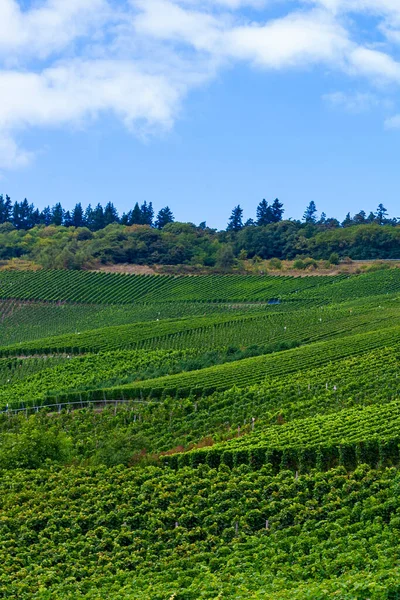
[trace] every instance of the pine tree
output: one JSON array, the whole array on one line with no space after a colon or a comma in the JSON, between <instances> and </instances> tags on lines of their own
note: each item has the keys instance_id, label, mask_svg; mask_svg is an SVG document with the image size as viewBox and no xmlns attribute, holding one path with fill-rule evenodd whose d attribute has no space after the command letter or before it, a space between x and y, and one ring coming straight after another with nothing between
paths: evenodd
<instances>
[{"instance_id":1,"label":"pine tree","mask_svg":"<svg viewBox=\"0 0 400 600\"><path fill-rule=\"evenodd\" d=\"M7 222L11 221L12 207L12 205L11 198L6 194L4 205L4 209L5 221Z\"/></svg>"},{"instance_id":2,"label":"pine tree","mask_svg":"<svg viewBox=\"0 0 400 600\"><path fill-rule=\"evenodd\" d=\"M61 203L57 203L52 209L52 221L51 219L52 224L56 226L60 226L63 224L64 216L64 211L61 205Z\"/></svg>"},{"instance_id":3,"label":"pine tree","mask_svg":"<svg viewBox=\"0 0 400 600\"><path fill-rule=\"evenodd\" d=\"M316 222L316 216L317 210L316 205L314 201L311 201L308 206L303 216L303 220L304 219L306 223L312 224Z\"/></svg>"},{"instance_id":4,"label":"pine tree","mask_svg":"<svg viewBox=\"0 0 400 600\"><path fill-rule=\"evenodd\" d=\"M235 206L229 219L227 227L227 231L231 231L236 232L240 231L243 227L243 209L239 206L241 205L236 205L238 206Z\"/></svg>"},{"instance_id":5,"label":"pine tree","mask_svg":"<svg viewBox=\"0 0 400 600\"><path fill-rule=\"evenodd\" d=\"M264 198L259 204L256 210L256 224L259 226L265 226L273 222L273 214L272 207L270 207Z\"/></svg>"},{"instance_id":6,"label":"pine tree","mask_svg":"<svg viewBox=\"0 0 400 600\"><path fill-rule=\"evenodd\" d=\"M119 219L117 210L112 202L108 202L104 210L104 226L106 226L112 223L118 223Z\"/></svg>"},{"instance_id":7,"label":"pine tree","mask_svg":"<svg viewBox=\"0 0 400 600\"><path fill-rule=\"evenodd\" d=\"M34 207L32 204L31 206L32 211L31 216L31 226L33 227L41 224L41 214L39 210L40 209L34 209Z\"/></svg>"},{"instance_id":8,"label":"pine tree","mask_svg":"<svg viewBox=\"0 0 400 600\"><path fill-rule=\"evenodd\" d=\"M93 228L96 232L97 231L104 228L104 212L103 208L99 202L93 211Z\"/></svg>"},{"instance_id":9,"label":"pine tree","mask_svg":"<svg viewBox=\"0 0 400 600\"><path fill-rule=\"evenodd\" d=\"M355 224L362 224L366 223L367 217L367 216L364 210L362 210L354 216L353 220Z\"/></svg>"},{"instance_id":10,"label":"pine tree","mask_svg":"<svg viewBox=\"0 0 400 600\"><path fill-rule=\"evenodd\" d=\"M376 216L376 220L381 226L387 219L388 212L387 209L382 205L384 204L380 203L377 209L375 214Z\"/></svg>"},{"instance_id":11,"label":"pine tree","mask_svg":"<svg viewBox=\"0 0 400 600\"><path fill-rule=\"evenodd\" d=\"M20 204L20 210L19 214L20 222L20 227L23 229L28 229L32 227L32 215L34 208L33 204L29 205L28 200L25 198Z\"/></svg>"},{"instance_id":12,"label":"pine tree","mask_svg":"<svg viewBox=\"0 0 400 600\"><path fill-rule=\"evenodd\" d=\"M89 204L86 209L85 212L84 221L84 225L90 229L90 230L94 230L94 212L91 206L91 204Z\"/></svg>"},{"instance_id":13,"label":"pine tree","mask_svg":"<svg viewBox=\"0 0 400 600\"><path fill-rule=\"evenodd\" d=\"M44 226L49 226L51 223L52 216L50 207L48 206L44 208L40 215L40 223L46 225Z\"/></svg>"},{"instance_id":14,"label":"pine tree","mask_svg":"<svg viewBox=\"0 0 400 600\"><path fill-rule=\"evenodd\" d=\"M351 217L350 213L348 212L344 220L341 225L343 226L341 227L348 227L352 225L353 225L354 222L352 218Z\"/></svg>"},{"instance_id":15,"label":"pine tree","mask_svg":"<svg viewBox=\"0 0 400 600\"><path fill-rule=\"evenodd\" d=\"M151 201L148 205L146 201L144 201L144 202L141 206L142 219L141 224L152 226L153 225L154 215L154 210Z\"/></svg>"},{"instance_id":16,"label":"pine tree","mask_svg":"<svg viewBox=\"0 0 400 600\"><path fill-rule=\"evenodd\" d=\"M6 218L5 201L3 196L1 193L0 198L0 224L4 223L8 220Z\"/></svg>"},{"instance_id":17,"label":"pine tree","mask_svg":"<svg viewBox=\"0 0 400 600\"><path fill-rule=\"evenodd\" d=\"M137 224L142 224L142 212L138 204L137 201L131 213L130 225Z\"/></svg>"},{"instance_id":18,"label":"pine tree","mask_svg":"<svg viewBox=\"0 0 400 600\"><path fill-rule=\"evenodd\" d=\"M11 220L13 224L17 229L21 229L20 214L20 207L18 202L16 201L13 206L12 209L12 215Z\"/></svg>"},{"instance_id":19,"label":"pine tree","mask_svg":"<svg viewBox=\"0 0 400 600\"><path fill-rule=\"evenodd\" d=\"M63 223L65 227L69 227L73 226L73 223L71 214L69 210L68 209L65 213L64 218L64 223Z\"/></svg>"},{"instance_id":20,"label":"pine tree","mask_svg":"<svg viewBox=\"0 0 400 600\"><path fill-rule=\"evenodd\" d=\"M12 209L12 215L11 219L13 224L17 229L21 229L20 210L20 206L18 202L16 201L13 206Z\"/></svg>"},{"instance_id":21,"label":"pine tree","mask_svg":"<svg viewBox=\"0 0 400 600\"><path fill-rule=\"evenodd\" d=\"M174 218L173 214L171 210L167 205L166 207L161 209L158 214L156 219L155 226L158 229L162 229L169 223L170 223L174 222Z\"/></svg>"},{"instance_id":22,"label":"pine tree","mask_svg":"<svg viewBox=\"0 0 400 600\"><path fill-rule=\"evenodd\" d=\"M273 222L278 222L282 221L284 211L283 207L283 203L280 202L278 198L276 198L270 208Z\"/></svg>"},{"instance_id":23,"label":"pine tree","mask_svg":"<svg viewBox=\"0 0 400 600\"><path fill-rule=\"evenodd\" d=\"M127 212L129 213L123 213L121 218L120 221L121 224L126 226L130 224L131 222L132 215L132 211Z\"/></svg>"},{"instance_id":24,"label":"pine tree","mask_svg":"<svg viewBox=\"0 0 400 600\"><path fill-rule=\"evenodd\" d=\"M77 203L74 208L72 212L71 218L72 224L76 228L85 226L84 225L84 216L83 209L81 203Z\"/></svg>"}]
</instances>

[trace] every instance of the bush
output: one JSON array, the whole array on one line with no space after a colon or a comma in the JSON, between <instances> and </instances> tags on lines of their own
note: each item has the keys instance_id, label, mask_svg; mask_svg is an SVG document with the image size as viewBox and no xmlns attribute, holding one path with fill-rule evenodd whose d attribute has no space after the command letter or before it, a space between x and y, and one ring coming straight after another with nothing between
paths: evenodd
<instances>
[{"instance_id":1,"label":"bush","mask_svg":"<svg viewBox=\"0 0 400 600\"><path fill-rule=\"evenodd\" d=\"M296 259L293 264L293 268L299 270L304 270L306 267L306 265L302 259Z\"/></svg>"},{"instance_id":2,"label":"bush","mask_svg":"<svg viewBox=\"0 0 400 600\"><path fill-rule=\"evenodd\" d=\"M308 269L316 269L318 268L318 264L317 263L314 259L310 258L306 258L304 261L305 268Z\"/></svg>"},{"instance_id":3,"label":"bush","mask_svg":"<svg viewBox=\"0 0 400 600\"><path fill-rule=\"evenodd\" d=\"M332 265L338 265L340 262L340 258L338 254L339 253L334 252L330 255L329 259L329 263Z\"/></svg>"},{"instance_id":4,"label":"bush","mask_svg":"<svg viewBox=\"0 0 400 600\"><path fill-rule=\"evenodd\" d=\"M276 258L272 258L269 262L269 265L271 269L277 270L281 270L282 268L282 263L280 259Z\"/></svg>"},{"instance_id":5,"label":"bush","mask_svg":"<svg viewBox=\"0 0 400 600\"><path fill-rule=\"evenodd\" d=\"M217 252L216 261L216 266L223 269L230 269L235 263L235 258L232 247L231 245L224 245L219 248Z\"/></svg>"},{"instance_id":6,"label":"bush","mask_svg":"<svg viewBox=\"0 0 400 600\"><path fill-rule=\"evenodd\" d=\"M43 467L44 463L49 460L61 463L68 461L71 457L72 453L72 444L70 439L62 432L58 432L54 430L31 429L30 420L23 425L21 433L9 433L3 434L0 444L0 469L15 469L19 468L32 469Z\"/></svg>"},{"instance_id":7,"label":"bush","mask_svg":"<svg viewBox=\"0 0 400 600\"><path fill-rule=\"evenodd\" d=\"M125 431L115 431L112 437L107 437L96 453L94 459L95 464L104 464L110 467L121 464L128 465L132 462L140 462L139 457L144 459L146 452L146 446L148 446L148 441L141 434L133 435Z\"/></svg>"}]
</instances>

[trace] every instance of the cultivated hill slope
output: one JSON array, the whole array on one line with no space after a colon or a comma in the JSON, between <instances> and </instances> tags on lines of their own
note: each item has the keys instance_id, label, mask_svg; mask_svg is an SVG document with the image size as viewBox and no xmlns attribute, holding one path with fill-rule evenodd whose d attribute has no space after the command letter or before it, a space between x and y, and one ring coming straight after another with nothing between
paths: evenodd
<instances>
[{"instance_id":1,"label":"cultivated hill slope","mask_svg":"<svg viewBox=\"0 0 400 600\"><path fill-rule=\"evenodd\" d=\"M0 513L0 598L62 599L66 598L158 600L237 599L400 599L398 568L400 556L400 432L399 362L400 356L400 271L393 269L358 276L330 278L125 276L57 271L0 273Z\"/></svg>"}]
</instances>

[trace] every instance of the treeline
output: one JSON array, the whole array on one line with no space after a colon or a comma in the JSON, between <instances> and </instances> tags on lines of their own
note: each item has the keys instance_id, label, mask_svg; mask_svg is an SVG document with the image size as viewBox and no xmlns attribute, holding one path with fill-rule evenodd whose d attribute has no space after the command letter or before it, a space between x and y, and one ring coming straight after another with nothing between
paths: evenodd
<instances>
[{"instance_id":1,"label":"treeline","mask_svg":"<svg viewBox=\"0 0 400 600\"><path fill-rule=\"evenodd\" d=\"M65 210L59 202L52 207L48 206L41 211L25 199L21 202L12 203L11 198L7 195L0 195L0 224L10 223L18 230L28 230L38 226L86 227L91 231L98 231L113 223L117 223L128 226L135 225L147 225L161 230L167 225L175 221L173 213L169 206L164 207L155 215L152 203L143 202L140 206L137 201L133 208L120 216L114 204L109 201L104 208L99 202L93 209L90 203L85 210L81 203L77 203L72 211ZM400 219L388 217L388 210L380 203L377 210L368 214L362 210L353 216L348 213L343 221L339 222L336 218L328 218L324 212L317 220L317 208L315 202L311 201L304 212L303 219L304 224L316 224L326 229L332 229L356 225L376 223L380 225L390 225L395 226L400 224ZM235 206L229 218L226 231L237 232L246 227L261 226L282 222L285 211L281 202L276 198L270 206L264 198L256 208L256 218L243 220L243 210L240 205ZM206 229L206 221L199 225L200 229Z\"/></svg>"},{"instance_id":2,"label":"treeline","mask_svg":"<svg viewBox=\"0 0 400 600\"><path fill-rule=\"evenodd\" d=\"M228 270L241 265L245 259L258 260L276 258L283 260L309 257L328 260L334 255L339 258L364 259L400 259L400 220L388 217L387 211L381 203L375 212L367 215L363 210L353 216L349 215L341 222L322 213L318 219L314 201L307 207L302 220L283 219L284 209L278 198L270 204L264 200L257 206L255 219L244 221L242 208L238 205L231 211L226 230L220 231L207 227L205 222L198 224L176 222L168 205L155 214L151 203L135 204L132 210L119 217L115 206L110 202L103 208L100 204L93 209L89 206L84 210L79 202L71 212L65 211L60 204L40 211L25 201L12 204L8 196L0 196L0 261L21 258L33 261L47 268L65 268L76 269L93 266L99 263L123 263L157 265L188 265L192 267L213 267Z\"/></svg>"},{"instance_id":3,"label":"treeline","mask_svg":"<svg viewBox=\"0 0 400 600\"><path fill-rule=\"evenodd\" d=\"M49 205L41 211L25 199L21 202L12 203L11 198L7 195L0 195L0 224L10 223L17 229L29 230L37 226L47 226L51 225L69 227L86 227L92 231L97 231L104 228L113 223L118 223L129 226L136 224L153 226L161 230L167 223L175 221L173 214L168 206L160 210L155 218L153 206L145 201L140 207L137 202L132 209L120 217L116 208L112 202L108 202L104 208L100 203L94 208L89 204L84 211L81 203L77 203L72 211L65 210L60 203L56 203L51 209Z\"/></svg>"}]
</instances>

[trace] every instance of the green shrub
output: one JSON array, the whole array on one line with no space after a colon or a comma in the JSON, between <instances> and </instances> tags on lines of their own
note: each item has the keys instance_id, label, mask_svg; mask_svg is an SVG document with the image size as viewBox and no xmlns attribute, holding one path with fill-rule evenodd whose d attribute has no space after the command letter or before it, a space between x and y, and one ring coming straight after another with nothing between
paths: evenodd
<instances>
[{"instance_id":1,"label":"green shrub","mask_svg":"<svg viewBox=\"0 0 400 600\"><path fill-rule=\"evenodd\" d=\"M338 265L340 262L340 258L338 253L334 252L330 255L329 259L329 263L332 265Z\"/></svg>"},{"instance_id":2,"label":"green shrub","mask_svg":"<svg viewBox=\"0 0 400 600\"><path fill-rule=\"evenodd\" d=\"M305 262L301 259L296 259L293 264L293 268L299 270L303 270L307 267L306 266Z\"/></svg>"},{"instance_id":3,"label":"green shrub","mask_svg":"<svg viewBox=\"0 0 400 600\"><path fill-rule=\"evenodd\" d=\"M269 262L269 267L272 269L277 270L281 270L282 268L282 262L280 259L276 258L272 258Z\"/></svg>"},{"instance_id":4,"label":"green shrub","mask_svg":"<svg viewBox=\"0 0 400 600\"><path fill-rule=\"evenodd\" d=\"M34 469L41 467L48 461L63 463L70 459L72 455L72 444L70 439L63 432L57 431L52 429L48 430L32 428L31 423L31 419L23 425L20 433L7 433L2 435L0 442L0 469L15 469L19 468Z\"/></svg>"}]
</instances>

